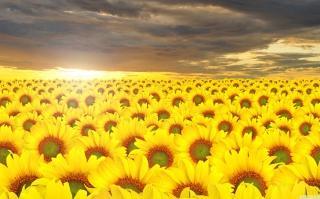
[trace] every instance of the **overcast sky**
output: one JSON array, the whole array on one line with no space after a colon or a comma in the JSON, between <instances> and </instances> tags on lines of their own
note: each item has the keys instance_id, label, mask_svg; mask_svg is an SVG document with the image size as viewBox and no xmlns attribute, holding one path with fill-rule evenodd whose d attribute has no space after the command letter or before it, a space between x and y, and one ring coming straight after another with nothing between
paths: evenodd
<instances>
[{"instance_id":1,"label":"overcast sky","mask_svg":"<svg viewBox=\"0 0 320 199\"><path fill-rule=\"evenodd\" d=\"M240 77L251 78L268 77L273 75L282 76L307 74L320 77L320 0L150 0L146 1L138 0L131 1L105 0L0 0L0 67L5 68L9 67L21 70L48 70L62 68L107 71L153 71L187 73L201 73L214 74L220 77Z\"/></svg>"}]
</instances>

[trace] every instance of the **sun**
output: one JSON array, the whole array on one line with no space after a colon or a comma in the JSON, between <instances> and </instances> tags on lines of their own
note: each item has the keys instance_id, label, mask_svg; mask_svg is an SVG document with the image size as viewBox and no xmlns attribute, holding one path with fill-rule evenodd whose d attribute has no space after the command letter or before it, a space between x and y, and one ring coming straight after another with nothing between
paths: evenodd
<instances>
[{"instance_id":1,"label":"sun","mask_svg":"<svg viewBox=\"0 0 320 199\"><path fill-rule=\"evenodd\" d=\"M62 68L58 67L58 73L61 73L62 76L66 78L81 79L99 79L107 77L110 77L115 78L119 76L120 78L121 76L113 74L110 74L114 72L98 71L92 70L74 69L70 69Z\"/></svg>"}]
</instances>

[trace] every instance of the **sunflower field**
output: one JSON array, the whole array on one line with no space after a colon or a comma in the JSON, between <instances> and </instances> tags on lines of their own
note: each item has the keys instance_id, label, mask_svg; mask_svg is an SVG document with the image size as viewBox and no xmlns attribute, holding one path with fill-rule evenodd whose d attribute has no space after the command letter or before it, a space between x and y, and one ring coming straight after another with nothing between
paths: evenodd
<instances>
[{"instance_id":1,"label":"sunflower field","mask_svg":"<svg viewBox=\"0 0 320 199\"><path fill-rule=\"evenodd\" d=\"M320 198L320 92L319 88L320 80L312 79L290 80L264 79L180 79L123 78L119 79L72 80L60 79L49 80L33 79L0 80L0 199L131 199L174 199L178 198L211 199L279 199Z\"/></svg>"}]
</instances>

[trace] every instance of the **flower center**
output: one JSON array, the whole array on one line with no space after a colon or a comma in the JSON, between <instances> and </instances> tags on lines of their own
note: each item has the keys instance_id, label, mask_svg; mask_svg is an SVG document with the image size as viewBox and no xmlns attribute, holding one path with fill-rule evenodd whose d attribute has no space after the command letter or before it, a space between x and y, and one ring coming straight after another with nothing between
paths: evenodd
<instances>
[{"instance_id":1,"label":"flower center","mask_svg":"<svg viewBox=\"0 0 320 199\"><path fill-rule=\"evenodd\" d=\"M320 189L320 181L317 179L311 179L309 180L305 180L306 183L311 186L314 186Z\"/></svg>"},{"instance_id":2,"label":"flower center","mask_svg":"<svg viewBox=\"0 0 320 199\"><path fill-rule=\"evenodd\" d=\"M191 157L193 161L197 163L198 161L203 160L201 161L206 161L208 156L210 155L210 148L212 147L212 143L210 141L202 139L194 141L190 147L189 152Z\"/></svg>"},{"instance_id":3,"label":"flower center","mask_svg":"<svg viewBox=\"0 0 320 199\"><path fill-rule=\"evenodd\" d=\"M219 123L218 128L219 131L223 130L225 132L230 133L232 130L232 124L230 122L226 121L223 121Z\"/></svg>"},{"instance_id":4,"label":"flower center","mask_svg":"<svg viewBox=\"0 0 320 199\"><path fill-rule=\"evenodd\" d=\"M213 104L223 104L223 100L219 99L215 99L214 101L213 99Z\"/></svg>"},{"instance_id":5,"label":"flower center","mask_svg":"<svg viewBox=\"0 0 320 199\"><path fill-rule=\"evenodd\" d=\"M301 134L305 136L306 135L308 135L311 129L311 125L312 126L310 123L306 122L305 122L301 124L299 128Z\"/></svg>"},{"instance_id":6,"label":"flower center","mask_svg":"<svg viewBox=\"0 0 320 199\"><path fill-rule=\"evenodd\" d=\"M268 102L268 97L266 96L261 96L258 101L260 105L261 106L266 105Z\"/></svg>"},{"instance_id":7,"label":"flower center","mask_svg":"<svg viewBox=\"0 0 320 199\"><path fill-rule=\"evenodd\" d=\"M127 151L127 154L129 154L132 150L137 149L139 148L135 145L136 139L136 138L140 139L144 139L140 136L136 136L138 137L131 136L133 137L130 137L125 140L124 140L122 145L125 147L126 147Z\"/></svg>"},{"instance_id":8,"label":"flower center","mask_svg":"<svg viewBox=\"0 0 320 199\"><path fill-rule=\"evenodd\" d=\"M138 101L139 105L143 106L141 105L145 104L149 104L149 101L146 99L139 99Z\"/></svg>"},{"instance_id":9,"label":"flower center","mask_svg":"<svg viewBox=\"0 0 320 199\"><path fill-rule=\"evenodd\" d=\"M23 124L23 128L25 131L29 131L30 133L30 129L36 122L33 120L30 119L26 120Z\"/></svg>"},{"instance_id":10,"label":"flower center","mask_svg":"<svg viewBox=\"0 0 320 199\"><path fill-rule=\"evenodd\" d=\"M86 186L88 187L92 187L92 186L85 175L80 173L75 173L77 174L73 174L63 177L61 180L62 183L68 182L69 183L70 191L71 191L73 198L76 195L79 190L83 190L87 191Z\"/></svg>"},{"instance_id":11,"label":"flower center","mask_svg":"<svg viewBox=\"0 0 320 199\"><path fill-rule=\"evenodd\" d=\"M150 149L147 155L149 164L149 167L153 167L156 164L160 165L160 167L165 167L167 168L171 166L173 162L173 156L171 151L165 146L157 146L155 147Z\"/></svg>"},{"instance_id":12,"label":"flower center","mask_svg":"<svg viewBox=\"0 0 320 199\"><path fill-rule=\"evenodd\" d=\"M124 99L120 100L120 102L122 107L129 107L130 105L130 103L128 99Z\"/></svg>"},{"instance_id":13,"label":"flower center","mask_svg":"<svg viewBox=\"0 0 320 199\"><path fill-rule=\"evenodd\" d=\"M179 107L180 103L184 102L184 100L182 98L178 97L176 98L174 98L172 102L173 102L172 105L178 107Z\"/></svg>"},{"instance_id":14,"label":"flower center","mask_svg":"<svg viewBox=\"0 0 320 199\"><path fill-rule=\"evenodd\" d=\"M272 88L271 91L271 92L276 93L277 93L277 89L276 88Z\"/></svg>"},{"instance_id":15,"label":"flower center","mask_svg":"<svg viewBox=\"0 0 320 199\"><path fill-rule=\"evenodd\" d=\"M162 110L158 112L158 119L159 121L164 119L168 119L170 117L170 113L169 112L165 110Z\"/></svg>"},{"instance_id":16,"label":"flower center","mask_svg":"<svg viewBox=\"0 0 320 199\"><path fill-rule=\"evenodd\" d=\"M108 153L104 148L100 147L92 147L88 148L85 152L87 159L91 158L89 157L93 155L94 155L98 158L103 157L101 156L108 157Z\"/></svg>"},{"instance_id":17,"label":"flower center","mask_svg":"<svg viewBox=\"0 0 320 199\"><path fill-rule=\"evenodd\" d=\"M38 177L33 175L28 175L26 176L22 176L18 178L16 178L14 182L10 185L10 191L15 193L18 197L19 196L24 186L26 188L30 186L34 180L38 179Z\"/></svg>"},{"instance_id":18,"label":"flower center","mask_svg":"<svg viewBox=\"0 0 320 199\"><path fill-rule=\"evenodd\" d=\"M281 110L277 112L277 114L278 116L287 118L288 120L292 118L292 114L287 110Z\"/></svg>"},{"instance_id":19,"label":"flower center","mask_svg":"<svg viewBox=\"0 0 320 199\"><path fill-rule=\"evenodd\" d=\"M152 99L156 99L154 100L159 101L160 99L160 98L159 94L155 93L151 93L152 97Z\"/></svg>"},{"instance_id":20,"label":"flower center","mask_svg":"<svg viewBox=\"0 0 320 199\"><path fill-rule=\"evenodd\" d=\"M293 102L295 107L302 107L303 105L303 103L301 99L297 99L293 100Z\"/></svg>"},{"instance_id":21,"label":"flower center","mask_svg":"<svg viewBox=\"0 0 320 199\"><path fill-rule=\"evenodd\" d=\"M88 96L87 98L86 96L85 102L87 106L93 105L95 101L95 97L93 96Z\"/></svg>"},{"instance_id":22,"label":"flower center","mask_svg":"<svg viewBox=\"0 0 320 199\"><path fill-rule=\"evenodd\" d=\"M59 112L57 112L52 115L56 118L64 116L63 115L63 113Z\"/></svg>"},{"instance_id":23,"label":"flower center","mask_svg":"<svg viewBox=\"0 0 320 199\"><path fill-rule=\"evenodd\" d=\"M69 109L70 108L72 107L73 108L78 108L78 101L75 99L71 99L69 100L68 100L67 104Z\"/></svg>"},{"instance_id":24,"label":"flower center","mask_svg":"<svg viewBox=\"0 0 320 199\"><path fill-rule=\"evenodd\" d=\"M243 99L244 100L241 100L240 104L242 109L244 106L246 108L250 108L251 106L251 101L248 99Z\"/></svg>"},{"instance_id":25,"label":"flower center","mask_svg":"<svg viewBox=\"0 0 320 199\"><path fill-rule=\"evenodd\" d=\"M201 104L200 103L204 102L204 97L200 95L195 95L193 98L193 102L197 105Z\"/></svg>"},{"instance_id":26,"label":"flower center","mask_svg":"<svg viewBox=\"0 0 320 199\"><path fill-rule=\"evenodd\" d=\"M311 155L317 163L318 164L319 164L320 158L320 146L316 146L311 152L310 155L311 153Z\"/></svg>"},{"instance_id":27,"label":"flower center","mask_svg":"<svg viewBox=\"0 0 320 199\"><path fill-rule=\"evenodd\" d=\"M124 177L126 178L122 178L118 179L118 180L115 184L123 188L124 189L129 189L135 191L137 193L141 193L143 190L145 186L146 185L138 180L134 179L133 179L130 177Z\"/></svg>"},{"instance_id":28,"label":"flower center","mask_svg":"<svg viewBox=\"0 0 320 199\"><path fill-rule=\"evenodd\" d=\"M289 132L290 134L290 130L289 127L285 126L280 126L279 129L285 133L287 134Z\"/></svg>"},{"instance_id":29,"label":"flower center","mask_svg":"<svg viewBox=\"0 0 320 199\"><path fill-rule=\"evenodd\" d=\"M256 129L253 127L252 127L248 126L250 127L245 127L242 132L243 137L245 134L245 133L250 134L251 134L252 138L252 139L256 139L255 138L257 135Z\"/></svg>"},{"instance_id":30,"label":"flower center","mask_svg":"<svg viewBox=\"0 0 320 199\"><path fill-rule=\"evenodd\" d=\"M209 111L206 111L202 113L204 117L209 118L214 118L215 114L214 111L207 110Z\"/></svg>"},{"instance_id":31,"label":"flower center","mask_svg":"<svg viewBox=\"0 0 320 199\"><path fill-rule=\"evenodd\" d=\"M181 125L177 124L176 125L172 125L169 130L169 133L176 134L181 134L182 129L183 127Z\"/></svg>"},{"instance_id":32,"label":"flower center","mask_svg":"<svg viewBox=\"0 0 320 199\"><path fill-rule=\"evenodd\" d=\"M31 97L27 95L22 95L20 98L20 102L24 105L30 102L31 102Z\"/></svg>"},{"instance_id":33,"label":"flower center","mask_svg":"<svg viewBox=\"0 0 320 199\"><path fill-rule=\"evenodd\" d=\"M236 192L238 186L243 182L252 184L259 189L259 190L264 197L265 193L265 192L267 188L266 182L264 180L259 174L251 171L245 171L243 172L238 174L233 177L229 182L235 186L234 192Z\"/></svg>"},{"instance_id":34,"label":"flower center","mask_svg":"<svg viewBox=\"0 0 320 199\"><path fill-rule=\"evenodd\" d=\"M114 121L110 121L112 120L108 121L107 121L104 126L105 131L108 132L108 131L113 132L112 129L112 127L114 127L118 124Z\"/></svg>"},{"instance_id":35,"label":"flower center","mask_svg":"<svg viewBox=\"0 0 320 199\"><path fill-rule=\"evenodd\" d=\"M0 163L1 163L5 165L6 165L6 160L7 156L10 154L10 150L13 153L17 153L17 149L16 148L12 143L8 142L0 142Z\"/></svg>"},{"instance_id":36,"label":"flower center","mask_svg":"<svg viewBox=\"0 0 320 199\"><path fill-rule=\"evenodd\" d=\"M44 154L44 159L49 162L50 160L51 162L51 158L56 157L59 153L63 154L65 150L64 142L59 139L54 137L45 137L39 144L38 149L40 154Z\"/></svg>"},{"instance_id":37,"label":"flower center","mask_svg":"<svg viewBox=\"0 0 320 199\"><path fill-rule=\"evenodd\" d=\"M6 105L9 101L10 103L10 99L6 97L4 97L0 99L0 105L4 107L6 107Z\"/></svg>"},{"instance_id":38,"label":"flower center","mask_svg":"<svg viewBox=\"0 0 320 199\"><path fill-rule=\"evenodd\" d=\"M143 113L136 113L132 115L132 119L137 118L139 120L144 120L145 116Z\"/></svg>"},{"instance_id":39,"label":"flower center","mask_svg":"<svg viewBox=\"0 0 320 199\"><path fill-rule=\"evenodd\" d=\"M50 104L50 100L46 99L41 99L40 102L42 104Z\"/></svg>"},{"instance_id":40,"label":"flower center","mask_svg":"<svg viewBox=\"0 0 320 199\"><path fill-rule=\"evenodd\" d=\"M320 99L316 98L311 101L311 102L313 105L314 107L315 105L320 103Z\"/></svg>"},{"instance_id":41,"label":"flower center","mask_svg":"<svg viewBox=\"0 0 320 199\"><path fill-rule=\"evenodd\" d=\"M95 128L91 125L84 125L81 131L81 134L84 136L88 136L89 129L90 130L96 131L95 130Z\"/></svg>"},{"instance_id":42,"label":"flower center","mask_svg":"<svg viewBox=\"0 0 320 199\"><path fill-rule=\"evenodd\" d=\"M195 183L190 183L186 184L178 185L178 187L173 190L173 195L179 198L181 194L182 190L188 187L197 195L202 195L207 196L208 194L207 190L202 187L199 183L193 184Z\"/></svg>"},{"instance_id":43,"label":"flower center","mask_svg":"<svg viewBox=\"0 0 320 199\"><path fill-rule=\"evenodd\" d=\"M281 163L290 164L292 161L290 154L290 150L287 147L283 146L275 146L269 150L269 155L272 156L276 156L276 159L273 160L272 163Z\"/></svg>"}]
</instances>

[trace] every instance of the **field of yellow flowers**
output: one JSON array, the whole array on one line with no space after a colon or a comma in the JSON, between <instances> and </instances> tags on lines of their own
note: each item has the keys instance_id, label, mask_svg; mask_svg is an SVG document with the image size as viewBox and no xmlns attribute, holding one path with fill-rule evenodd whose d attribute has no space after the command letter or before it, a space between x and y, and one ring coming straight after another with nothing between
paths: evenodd
<instances>
[{"instance_id":1,"label":"field of yellow flowers","mask_svg":"<svg viewBox=\"0 0 320 199\"><path fill-rule=\"evenodd\" d=\"M312 79L295 80L249 79L188 79L166 80L147 78L134 79L124 78L100 80L26 80L20 79L8 81L0 80L0 199L72 199L112 199L173 199L177 198L222 199L298 199L302 196L312 196L319 195L320 181L320 92L319 88L320 80Z\"/></svg>"}]
</instances>

